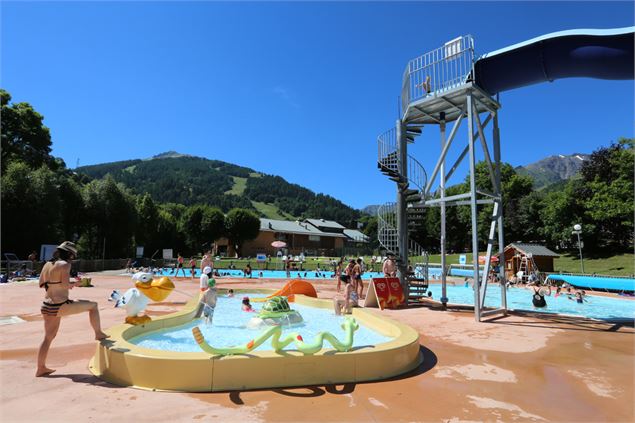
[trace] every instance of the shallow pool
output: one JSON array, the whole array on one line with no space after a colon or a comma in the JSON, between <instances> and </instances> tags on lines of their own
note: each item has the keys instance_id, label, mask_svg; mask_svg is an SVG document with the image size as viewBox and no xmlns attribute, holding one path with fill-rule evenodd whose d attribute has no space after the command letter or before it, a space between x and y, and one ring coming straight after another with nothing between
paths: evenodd
<instances>
[{"instance_id":1,"label":"shallow pool","mask_svg":"<svg viewBox=\"0 0 635 423\"><path fill-rule=\"evenodd\" d=\"M225 347L241 345L245 344L260 334L264 329L249 329L245 327L249 320L258 313L249 313L241 311L241 299L246 294L242 294L238 297L231 298L219 296L213 320L211 326L200 319L196 319L186 324L134 337L128 342L147 348L163 350L186 352L201 352L202 350L194 340L191 329L196 326L200 328L207 342L215 347ZM290 303L291 308L298 311L304 317L304 323L296 326L283 328L283 335L289 332L299 332L306 342L310 342L318 332L329 331L339 339L344 340L344 332L340 326L343 322L344 316L336 316L332 310L311 307ZM353 346L357 347L378 345L393 339L382 335L358 322L360 328L355 332ZM270 339L255 350L273 350ZM254 308L259 309L263 303L252 302ZM262 294L247 294L251 298L263 297ZM293 350L293 343L284 349ZM331 348L330 344L325 342L324 347Z\"/></svg>"},{"instance_id":2,"label":"shallow pool","mask_svg":"<svg viewBox=\"0 0 635 423\"><path fill-rule=\"evenodd\" d=\"M586 296L587 302L579 304L574 300L569 300L566 295L561 295L556 298L554 289L552 295L546 297L547 307L541 308L535 308L532 304L532 298L533 290L512 287L507 289L507 305L509 309L526 310L584 316L598 319L625 318L631 319L635 318L635 300L622 299L599 296ZM457 286L447 286L447 294L450 303L474 305L474 293L471 287ZM500 307L501 292L499 285L489 285L487 291L485 305L492 307ZM430 284L429 289L437 301L441 298L441 284Z\"/></svg>"}]
</instances>

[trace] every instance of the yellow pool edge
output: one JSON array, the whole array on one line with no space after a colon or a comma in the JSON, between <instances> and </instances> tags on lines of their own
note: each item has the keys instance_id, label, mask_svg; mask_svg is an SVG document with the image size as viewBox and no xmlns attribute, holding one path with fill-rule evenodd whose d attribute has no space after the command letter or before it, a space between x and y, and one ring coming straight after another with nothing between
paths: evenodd
<instances>
[{"instance_id":1,"label":"yellow pool edge","mask_svg":"<svg viewBox=\"0 0 635 423\"><path fill-rule=\"evenodd\" d=\"M408 326L361 308L354 309L353 316L361 323L385 335L395 336L394 340L371 347L366 347L346 352L338 352L333 349L325 349L314 355L305 355L296 351L286 351L279 353L272 351L256 351L249 354L226 356L214 356L204 352L177 352L148 349L129 343L128 339L143 333L180 325L192 321L199 299L192 299L180 311L156 318L144 325L134 326L126 324L117 325L109 329L110 338L99 343L89 365L89 370L93 375L113 384L160 391L207 392L363 382L387 379L410 371L419 366L423 359L420 353L419 334ZM332 301L297 295L296 303L314 307L332 309Z\"/></svg>"}]
</instances>

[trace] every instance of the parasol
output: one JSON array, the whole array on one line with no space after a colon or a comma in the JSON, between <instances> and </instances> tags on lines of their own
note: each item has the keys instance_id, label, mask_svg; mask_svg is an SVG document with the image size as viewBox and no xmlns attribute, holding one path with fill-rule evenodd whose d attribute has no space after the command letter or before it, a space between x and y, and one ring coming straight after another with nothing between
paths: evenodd
<instances>
[{"instance_id":1,"label":"parasol","mask_svg":"<svg viewBox=\"0 0 635 423\"><path fill-rule=\"evenodd\" d=\"M281 241L275 241L271 243L271 247L272 246L276 248L282 248L286 247L287 244L285 242Z\"/></svg>"}]
</instances>

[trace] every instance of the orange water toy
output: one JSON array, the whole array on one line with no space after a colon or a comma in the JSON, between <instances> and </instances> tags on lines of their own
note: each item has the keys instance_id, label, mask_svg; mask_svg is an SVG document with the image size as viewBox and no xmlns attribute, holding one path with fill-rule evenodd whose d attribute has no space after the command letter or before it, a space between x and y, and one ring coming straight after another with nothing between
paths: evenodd
<instances>
[{"instance_id":1,"label":"orange water toy","mask_svg":"<svg viewBox=\"0 0 635 423\"><path fill-rule=\"evenodd\" d=\"M306 281L298 279L295 279L288 282L279 290L265 298L253 299L251 301L258 302L263 302L270 298L277 296L286 296L289 302L293 302L295 294L305 295L309 297L317 298L317 293L314 286L310 283Z\"/></svg>"}]
</instances>

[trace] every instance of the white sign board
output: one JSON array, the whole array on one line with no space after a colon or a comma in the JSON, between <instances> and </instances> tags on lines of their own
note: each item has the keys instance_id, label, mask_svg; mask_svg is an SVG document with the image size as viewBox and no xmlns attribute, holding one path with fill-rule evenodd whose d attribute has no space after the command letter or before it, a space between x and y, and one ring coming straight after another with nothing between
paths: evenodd
<instances>
[{"instance_id":1,"label":"white sign board","mask_svg":"<svg viewBox=\"0 0 635 423\"><path fill-rule=\"evenodd\" d=\"M173 250L171 249L164 249L162 250L163 254L163 259L173 259Z\"/></svg>"},{"instance_id":2,"label":"white sign board","mask_svg":"<svg viewBox=\"0 0 635 423\"><path fill-rule=\"evenodd\" d=\"M459 258L459 264L464 265L466 264L466 255L460 255Z\"/></svg>"},{"instance_id":3,"label":"white sign board","mask_svg":"<svg viewBox=\"0 0 635 423\"><path fill-rule=\"evenodd\" d=\"M51 259L57 247L57 245L52 245L42 244L41 246L39 258L40 261L47 261Z\"/></svg>"},{"instance_id":4,"label":"white sign board","mask_svg":"<svg viewBox=\"0 0 635 423\"><path fill-rule=\"evenodd\" d=\"M445 59L450 59L457 55L461 52L461 43L462 37L458 37L449 41L444 44L445 54Z\"/></svg>"}]
</instances>

